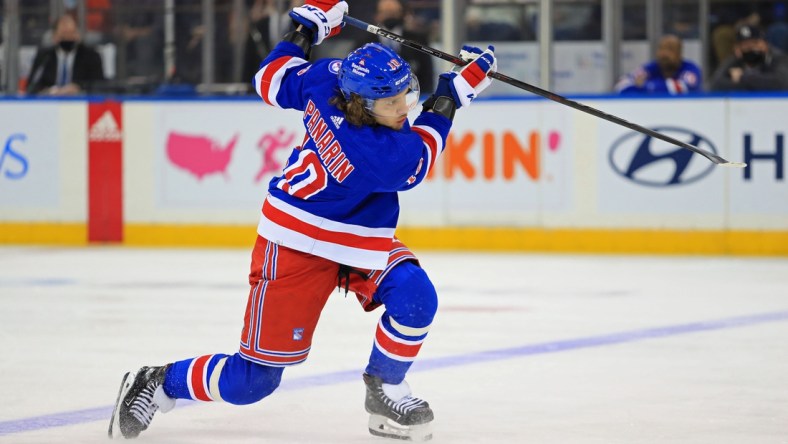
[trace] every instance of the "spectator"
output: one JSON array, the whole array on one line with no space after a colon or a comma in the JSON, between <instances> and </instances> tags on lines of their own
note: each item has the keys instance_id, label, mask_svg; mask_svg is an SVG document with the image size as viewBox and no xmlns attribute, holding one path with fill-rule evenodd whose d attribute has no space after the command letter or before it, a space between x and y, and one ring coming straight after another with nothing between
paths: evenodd
<instances>
[{"instance_id":1,"label":"spectator","mask_svg":"<svg viewBox=\"0 0 788 444\"><path fill-rule=\"evenodd\" d=\"M400 0L378 0L375 18L376 23L384 29L402 36L406 39L428 46L428 34L414 29L409 23L411 16L407 14L404 6ZM431 91L434 87L432 56L404 46L392 40L368 33L356 42L356 47L360 47L367 43L378 42L388 47L396 52L409 63L413 72L421 84L421 91Z\"/></svg>"},{"instance_id":2,"label":"spectator","mask_svg":"<svg viewBox=\"0 0 788 444\"><path fill-rule=\"evenodd\" d=\"M32 94L71 95L90 91L95 84L104 80L104 76L101 57L95 50L82 44L77 24L73 16L67 14L60 17L56 22L53 37L54 46L39 49L34 59L28 81L28 92Z\"/></svg>"},{"instance_id":3,"label":"spectator","mask_svg":"<svg viewBox=\"0 0 788 444\"><path fill-rule=\"evenodd\" d=\"M621 94L640 93L664 93L674 95L685 94L701 90L702 77L700 68L694 63L682 58L682 42L680 38L674 35L666 35L660 40L655 59L623 77L614 88Z\"/></svg>"},{"instance_id":4,"label":"spectator","mask_svg":"<svg viewBox=\"0 0 788 444\"><path fill-rule=\"evenodd\" d=\"M280 37L291 25L287 10L283 13L278 12L275 0L252 0L248 13L249 23L248 35L245 43L242 76L242 81L249 82L258 70L261 63L278 41ZM300 6L304 1L290 1L291 8Z\"/></svg>"},{"instance_id":5,"label":"spectator","mask_svg":"<svg viewBox=\"0 0 788 444\"><path fill-rule=\"evenodd\" d=\"M786 21L786 7L784 3L779 3L774 5L773 12L773 16L774 22L769 25L766 31L766 39L769 44L783 52L788 52L788 24Z\"/></svg>"},{"instance_id":6,"label":"spectator","mask_svg":"<svg viewBox=\"0 0 788 444\"><path fill-rule=\"evenodd\" d=\"M119 24L114 29L115 42L118 48L117 71L118 78L137 84L150 84L159 83L164 76L164 6L160 0L137 0L132 4L116 5L115 10L115 15Z\"/></svg>"},{"instance_id":7,"label":"spectator","mask_svg":"<svg viewBox=\"0 0 788 444\"><path fill-rule=\"evenodd\" d=\"M711 89L717 91L771 91L788 90L788 58L779 50L771 48L764 39L760 28L749 25L741 25L736 32L737 43L734 47L734 55L728 58L716 71L711 82Z\"/></svg>"},{"instance_id":8,"label":"spectator","mask_svg":"<svg viewBox=\"0 0 788 444\"><path fill-rule=\"evenodd\" d=\"M471 42L494 41L492 42L505 41L519 41L524 39L524 36L517 27L512 24L497 20L492 20L485 16L484 10L478 6L472 6L467 8L465 15L466 40Z\"/></svg>"},{"instance_id":9,"label":"spectator","mask_svg":"<svg viewBox=\"0 0 788 444\"><path fill-rule=\"evenodd\" d=\"M711 39L713 51L715 58L713 66L718 66L723 62L733 55L733 49L736 43L736 29L740 26L746 25L758 27L760 23L760 14L749 8L743 8L740 4L738 7L735 5L729 6L725 9L721 10L719 14L720 22L714 29L711 34Z\"/></svg>"}]
</instances>

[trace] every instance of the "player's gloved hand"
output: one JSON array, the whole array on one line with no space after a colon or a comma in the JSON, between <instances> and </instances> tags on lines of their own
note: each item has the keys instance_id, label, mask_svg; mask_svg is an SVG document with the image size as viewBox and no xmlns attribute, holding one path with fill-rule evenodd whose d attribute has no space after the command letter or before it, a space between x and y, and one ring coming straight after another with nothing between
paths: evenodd
<instances>
[{"instance_id":1,"label":"player's gloved hand","mask_svg":"<svg viewBox=\"0 0 788 444\"><path fill-rule=\"evenodd\" d=\"M465 60L470 62L466 65L440 75L435 95L447 95L453 98L458 108L469 105L478 95L482 91L490 85L492 80L487 75L490 71L495 71L497 67L497 61L494 54L494 47L490 45L487 50L483 51L479 48L465 45L461 50L460 57Z\"/></svg>"},{"instance_id":2,"label":"player's gloved hand","mask_svg":"<svg viewBox=\"0 0 788 444\"><path fill-rule=\"evenodd\" d=\"M342 0L306 0L303 4L317 7L325 12L329 11L332 7L338 4Z\"/></svg>"},{"instance_id":3,"label":"player's gloved hand","mask_svg":"<svg viewBox=\"0 0 788 444\"><path fill-rule=\"evenodd\" d=\"M292 19L298 24L305 26L312 32L313 40L313 45L318 45L326 38L332 37L338 34L344 25L344 16L348 11L348 4L344 1L337 2L327 10L320 9L325 6L328 6L329 0L312 0L307 2L304 6L294 8L289 14ZM308 3L321 3L317 6Z\"/></svg>"}]
</instances>

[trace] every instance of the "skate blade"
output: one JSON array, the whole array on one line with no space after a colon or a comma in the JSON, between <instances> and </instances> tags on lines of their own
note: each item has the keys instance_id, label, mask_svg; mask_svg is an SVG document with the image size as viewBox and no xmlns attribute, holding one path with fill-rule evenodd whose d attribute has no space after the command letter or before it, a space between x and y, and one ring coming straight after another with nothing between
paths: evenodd
<instances>
[{"instance_id":1,"label":"skate blade","mask_svg":"<svg viewBox=\"0 0 788 444\"><path fill-rule=\"evenodd\" d=\"M123 437L120 427L119 420L119 411L121 403L131 387L137 373L131 372L127 372L123 378L120 386L111 418L108 430L108 436L110 439Z\"/></svg>"},{"instance_id":2,"label":"skate blade","mask_svg":"<svg viewBox=\"0 0 788 444\"><path fill-rule=\"evenodd\" d=\"M414 441L427 441L432 439L432 424L428 423L408 426L400 424L383 416L371 414L368 424L369 431L372 435L394 439Z\"/></svg>"}]
</instances>

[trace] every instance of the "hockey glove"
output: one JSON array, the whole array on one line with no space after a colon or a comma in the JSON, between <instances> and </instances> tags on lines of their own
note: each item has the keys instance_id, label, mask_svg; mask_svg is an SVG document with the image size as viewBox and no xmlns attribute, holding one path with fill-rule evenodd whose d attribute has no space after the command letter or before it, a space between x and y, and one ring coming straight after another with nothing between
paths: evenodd
<instances>
[{"instance_id":1,"label":"hockey glove","mask_svg":"<svg viewBox=\"0 0 788 444\"><path fill-rule=\"evenodd\" d=\"M312 45L319 45L325 39L337 35L344 25L343 19L348 10L348 4L344 1L340 1L326 11L322 10L320 7L307 4L303 6L294 8L289 14L295 23L305 26L312 32L313 41ZM322 0L321 3L327 3L327 0Z\"/></svg>"},{"instance_id":2,"label":"hockey glove","mask_svg":"<svg viewBox=\"0 0 788 444\"><path fill-rule=\"evenodd\" d=\"M340 3L340 0L307 0L303 3L306 5L314 6L320 9L325 12L329 11L332 7Z\"/></svg>"},{"instance_id":3,"label":"hockey glove","mask_svg":"<svg viewBox=\"0 0 788 444\"><path fill-rule=\"evenodd\" d=\"M470 63L459 68L442 74L439 77L437 95L442 95L439 90L443 87L441 80L447 80L451 95L455 101L458 108L469 105L478 95L482 91L490 85L492 80L487 75L490 71L495 71L497 67L497 61L494 54L494 48L491 44L487 50L483 51L479 48L468 46L463 46L459 56Z\"/></svg>"}]
</instances>

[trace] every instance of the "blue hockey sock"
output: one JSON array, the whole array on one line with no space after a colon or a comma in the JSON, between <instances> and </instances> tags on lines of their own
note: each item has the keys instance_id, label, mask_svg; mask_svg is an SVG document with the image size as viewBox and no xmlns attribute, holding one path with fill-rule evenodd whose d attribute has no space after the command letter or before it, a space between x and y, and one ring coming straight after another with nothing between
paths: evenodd
<instances>
[{"instance_id":1,"label":"blue hockey sock","mask_svg":"<svg viewBox=\"0 0 788 444\"><path fill-rule=\"evenodd\" d=\"M376 301L385 305L386 310L383 314L376 330L374 343L366 373L379 377L387 384L399 384L404 378L426 337L437 309L437 295L433 286L423 269L412 262L404 262L390 271L378 288L374 297Z\"/></svg>"},{"instance_id":2,"label":"blue hockey sock","mask_svg":"<svg viewBox=\"0 0 788 444\"><path fill-rule=\"evenodd\" d=\"M198 356L173 363L166 374L163 389L170 398L206 401L223 401L238 405L250 404L258 401L272 393L280 383L283 368L266 366L248 361L237 353L231 356L220 354Z\"/></svg>"}]
</instances>

